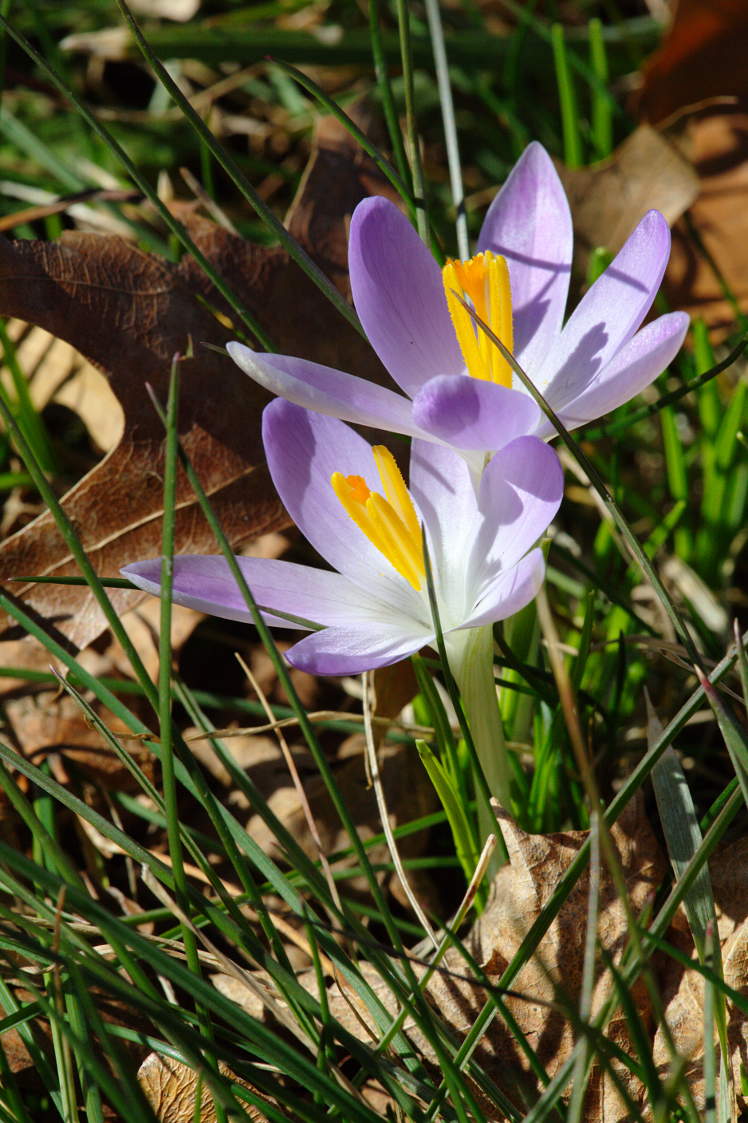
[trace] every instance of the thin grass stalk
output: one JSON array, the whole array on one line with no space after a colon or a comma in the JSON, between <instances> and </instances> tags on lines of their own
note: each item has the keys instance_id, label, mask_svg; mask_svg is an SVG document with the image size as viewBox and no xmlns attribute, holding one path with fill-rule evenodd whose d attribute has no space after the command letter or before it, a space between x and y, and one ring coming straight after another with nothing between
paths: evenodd
<instances>
[{"instance_id":1,"label":"thin grass stalk","mask_svg":"<svg viewBox=\"0 0 748 1123\"><path fill-rule=\"evenodd\" d=\"M122 747L90 705L65 680L60 680L61 687L74 698L85 714L92 727L97 729L106 743L111 747L121 762L135 778L142 790L154 803L162 818L164 829L167 825L167 816L163 799L130 756ZM243 920L212 866L203 853L196 838L182 824L178 823L182 845L190 854L196 865L240 928L243 924ZM223 819L211 813L210 805L207 811L216 830L223 852L232 863L245 890L249 877L245 862L241 858L231 833ZM175 761L175 771L183 783L186 778L181 762ZM199 789L192 788L193 795L199 799L201 794ZM252 898L252 892L247 892L248 897Z\"/></svg>"},{"instance_id":2,"label":"thin grass stalk","mask_svg":"<svg viewBox=\"0 0 748 1123\"><path fill-rule=\"evenodd\" d=\"M690 791L679 758L673 749L667 748L652 771L651 777L659 814L672 867L676 880L681 877L702 839ZM705 952L707 928L717 919L708 867L704 867L693 887L683 900L697 954L703 959ZM663 729L647 697L649 711L648 724L648 743Z\"/></svg>"},{"instance_id":3,"label":"thin grass stalk","mask_svg":"<svg viewBox=\"0 0 748 1123\"><path fill-rule=\"evenodd\" d=\"M702 836L688 785L680 762L673 749L667 749L653 770L652 780L672 865L677 880L681 876L702 840ZM708 866L704 864L684 899L684 906L699 959L716 969L718 974L722 974L721 948L708 937L717 924L716 911ZM727 1012L722 994L715 995L712 990L710 1020L717 1027L721 1056L721 1073L730 1072L730 1054L727 1026ZM657 735L662 728L647 699L650 715L648 723L648 740ZM727 1094L720 1081L721 1094ZM705 1039L704 1046L706 1055L707 1043ZM713 1042L709 1043L713 1053Z\"/></svg>"},{"instance_id":4,"label":"thin grass stalk","mask_svg":"<svg viewBox=\"0 0 748 1123\"><path fill-rule=\"evenodd\" d=\"M167 228L196 261L233 310L248 332L267 350L273 350L272 342L260 324L244 306L189 235L186 229L170 212L154 189L140 173L134 163L113 135L95 116L75 94L44 57L0 14L0 26L12 36L18 44L41 69L60 92L73 106L88 126L104 143L120 162L130 178L154 207Z\"/></svg>"},{"instance_id":5,"label":"thin grass stalk","mask_svg":"<svg viewBox=\"0 0 748 1123\"><path fill-rule=\"evenodd\" d=\"M16 348L7 331L6 323L0 319L0 344L2 348L5 365L10 373L17 400L17 410L19 423L36 455L40 465L46 473L54 475L58 470L57 461L43 420L33 403L29 389L29 383L19 365ZM0 383L0 392L7 401L6 389Z\"/></svg>"},{"instance_id":6,"label":"thin grass stalk","mask_svg":"<svg viewBox=\"0 0 748 1123\"><path fill-rule=\"evenodd\" d=\"M442 765L456 788L456 795L466 807L469 801L468 786L460 760L455 737L448 715L424 660L419 652L410 657L416 677L419 692L424 698L430 719L434 726L433 734L442 756ZM472 844L470 848L476 858L480 851L476 829L472 826L471 831Z\"/></svg>"},{"instance_id":7,"label":"thin grass stalk","mask_svg":"<svg viewBox=\"0 0 748 1123\"><path fill-rule=\"evenodd\" d=\"M440 9L439 0L425 0L425 9L432 45L437 85L441 107L442 121L455 217L458 254L461 259L466 260L470 257L469 248L467 218L461 168L459 145L443 30Z\"/></svg>"},{"instance_id":8,"label":"thin grass stalk","mask_svg":"<svg viewBox=\"0 0 748 1123\"><path fill-rule=\"evenodd\" d=\"M410 29L410 19L407 0L396 0L396 7L403 79L405 105L406 145L416 208L416 225L423 242L429 244L429 224L426 204L425 187L417 132L413 75L413 60Z\"/></svg>"},{"instance_id":9,"label":"thin grass stalk","mask_svg":"<svg viewBox=\"0 0 748 1123\"><path fill-rule=\"evenodd\" d=\"M168 848L173 872L176 897L184 914L188 911L188 887L183 856L178 797L174 765L174 749L172 715L171 665L172 660L171 637L176 505L177 445L180 389L179 370L181 356L175 356L171 365L166 413L166 434L163 479L163 504L158 693L159 736L162 749L161 759L163 796ZM197 976L202 973L194 934L190 926L181 923L182 941L188 966ZM206 1010L196 1006L202 1032L209 1040L213 1036ZM216 1103L217 1123L226 1123L222 1105Z\"/></svg>"},{"instance_id":10,"label":"thin grass stalk","mask_svg":"<svg viewBox=\"0 0 748 1123\"><path fill-rule=\"evenodd\" d=\"M207 992L209 1001L217 997L213 989L191 975L189 968L179 965L151 942L126 929L99 905L76 889L71 905L76 913L92 919L105 938L114 930L124 937L152 966L156 974L164 976L181 989L185 989L185 978L191 979L186 989L200 984L202 992L199 996L203 1002ZM72 964L74 955L80 957L81 967L86 963L99 977L104 988L117 991L118 987L125 986L125 995L136 1003L146 1003L157 1024L163 1020L163 1014L171 1009L171 1004L164 1004L163 996L158 996L154 1004L148 997L132 987L107 962L92 954L91 950L72 930L63 929L67 941L59 953L52 949L45 950L47 958L53 967ZM41 879L46 888L50 883L44 877L46 871L17 856L14 863L29 877ZM6 878L9 888L32 907L34 899L14 879ZM179 1024L185 1028L194 1021L188 1011L180 1010Z\"/></svg>"},{"instance_id":11,"label":"thin grass stalk","mask_svg":"<svg viewBox=\"0 0 748 1123\"><path fill-rule=\"evenodd\" d=\"M65 996L59 994L63 1001L60 1004L60 1016L66 1019L70 1026L72 1033L79 1043L74 1046L76 1073L83 1100L83 1117L87 1123L104 1123L103 1107L100 1088L90 1077L85 1064L85 1054L94 1050L96 1046L87 1021L83 1003L80 994L70 990ZM98 1045L103 1042L103 1038L99 1037ZM56 979L61 979L59 970ZM70 975L69 967L65 973Z\"/></svg>"},{"instance_id":12,"label":"thin grass stalk","mask_svg":"<svg viewBox=\"0 0 748 1123\"><path fill-rule=\"evenodd\" d=\"M193 990L197 1000L211 1006L226 1024L242 1032L248 1048L253 1040L255 1048L263 1041L261 1056L271 1062L292 1062L287 1071L292 1074L294 1061L305 1066L307 1077L313 1066L271 1030L267 1029L204 981L192 975L188 968L118 921L101 905L76 889L70 891L70 906L73 911L94 923L105 938L115 934L150 964L153 972L168 979L180 990ZM174 1013L170 1003L154 1002L137 990L107 963L91 953L91 949L71 931L65 930L73 945L82 955L80 966L94 983L142 1010L149 1019L166 1028L185 1055L186 1063L198 1069L204 1069L201 1059L202 1041L191 1027L192 1019L185 1009ZM11 860L23 876L35 878L52 894L59 885L59 879L16 853L4 844L0 844L0 860ZM67 944L58 955L51 949L43 949L44 962L52 966L70 962L71 949ZM20 884L9 878L9 884L22 900L32 900ZM209 1071L204 1070L214 1092L221 1093L222 1086ZM331 1094L336 1086L321 1073L321 1078ZM221 1046L223 1059L230 1061L232 1056ZM304 992L308 1002L313 1003L312 997Z\"/></svg>"},{"instance_id":13,"label":"thin grass stalk","mask_svg":"<svg viewBox=\"0 0 748 1123\"><path fill-rule=\"evenodd\" d=\"M600 954L603 965L610 973L618 999L618 1003L625 1019L629 1035L640 1062L641 1080L652 1104L657 1104L662 1097L660 1077L652 1055L652 1041L649 1027L645 1022L630 989L625 985L619 968L608 951L601 947Z\"/></svg>"},{"instance_id":14,"label":"thin grass stalk","mask_svg":"<svg viewBox=\"0 0 748 1123\"><path fill-rule=\"evenodd\" d=\"M403 143L400 127L389 78L388 64L383 47L380 24L380 0L369 0L369 28L372 53L377 84L390 140L393 155L400 177L404 183L410 184L410 173Z\"/></svg>"},{"instance_id":15,"label":"thin grass stalk","mask_svg":"<svg viewBox=\"0 0 748 1123\"><path fill-rule=\"evenodd\" d=\"M600 800L580 728L571 685L559 652L559 641L545 591L541 589L537 598L538 617L546 637L549 655L558 687L565 719L585 789L593 810L593 822L598 828L591 831L589 838L591 849L599 844L602 848L610 875L625 913L630 940L635 952L641 952L641 945L638 919L632 911L622 870L606 824L599 817ZM589 1071L593 1058L587 1041L581 1043L573 1071L574 1087L578 1092L584 1073ZM659 992L648 971L645 980L655 1016L660 1015L658 1019L669 1043L669 1036L660 1003ZM581 1112L582 1098L574 1101L575 1113ZM594 866L590 877L594 880Z\"/></svg>"},{"instance_id":16,"label":"thin grass stalk","mask_svg":"<svg viewBox=\"0 0 748 1123\"><path fill-rule=\"evenodd\" d=\"M435 934L429 921L412 890L393 835L384 793L372 728L372 707L370 675L365 671L362 676L364 727L365 743L370 781L373 787L383 831L396 874L399 878L405 895L414 913L435 949L439 946Z\"/></svg>"},{"instance_id":17,"label":"thin grass stalk","mask_svg":"<svg viewBox=\"0 0 748 1123\"><path fill-rule=\"evenodd\" d=\"M590 872L582 983L579 1001L579 1020L585 1023L591 1016L594 984L600 897L600 857L599 814L593 809L590 826ZM580 1050L572 1075L572 1088L567 1117L568 1123L581 1123L587 1084L585 1077L591 1057L591 1042L585 1038L584 1047Z\"/></svg>"},{"instance_id":18,"label":"thin grass stalk","mask_svg":"<svg viewBox=\"0 0 748 1123\"><path fill-rule=\"evenodd\" d=\"M489 836L462 901L451 921L446 925L438 948L419 982L420 987L424 990L437 970L448 948L453 947L460 953L474 973L478 982L485 986L510 1032L527 1059L529 1065L541 1085L545 1085L550 1081L547 1073L514 1016L504 1002L505 997L527 997L510 991L501 992L490 985L483 972L456 934L463 922L477 894L480 883L485 878L496 843L496 836ZM379 1043L378 1050L383 1051L389 1044L391 1037L404 1021L405 1013L401 1011L388 1033ZM497 1102L510 1120L519 1119L519 1115L513 1104L502 1095ZM500 1090L493 1088L494 1093Z\"/></svg>"},{"instance_id":19,"label":"thin grass stalk","mask_svg":"<svg viewBox=\"0 0 748 1123\"><path fill-rule=\"evenodd\" d=\"M53 996L48 1002L50 1032L53 1052L64 1111L65 1123L79 1123L78 1102L78 1091L74 1070L71 1043L62 1028L68 1021L62 1004L59 983L60 964L58 963L49 970L43 972L42 979L45 991ZM55 938L53 936L52 949L53 953L58 954ZM33 983L29 987L34 992Z\"/></svg>"},{"instance_id":20,"label":"thin grass stalk","mask_svg":"<svg viewBox=\"0 0 748 1123\"><path fill-rule=\"evenodd\" d=\"M328 908L334 901L326 896L327 887L316 867L282 824L272 813L251 781L237 765L221 740L215 735L211 741L220 761L227 769L237 787L262 817L283 849L294 872L301 874L314 896ZM207 730L209 726L204 714L198 705L196 695L180 682L176 683L176 696L194 722ZM255 887L247 887L248 898L261 916L265 911L259 889ZM286 893L285 901L293 911L303 911L302 898L296 898L295 889L290 899ZM277 893L280 888L271 876L268 883ZM278 933L266 932L271 944ZM266 858L265 871L270 865L270 860ZM338 918L345 921L345 914L341 912ZM287 884L291 885L291 879L286 879ZM268 915L268 924L273 925Z\"/></svg>"},{"instance_id":21,"label":"thin grass stalk","mask_svg":"<svg viewBox=\"0 0 748 1123\"><path fill-rule=\"evenodd\" d=\"M503 357L510 365L545 416L550 420L563 442L602 500L646 579L652 586L661 602L667 615L693 663L698 667L702 667L701 657L694 645L689 632L678 610L663 585L598 470L566 428L507 347L461 296L454 293L476 324L500 351Z\"/></svg>"},{"instance_id":22,"label":"thin grass stalk","mask_svg":"<svg viewBox=\"0 0 748 1123\"><path fill-rule=\"evenodd\" d=\"M355 312L312 258L288 232L250 183L233 158L218 142L149 45L125 0L117 0L117 5L130 28L144 57L153 70L158 80L171 96L199 137L262 221L305 274L312 280L337 310L360 335L364 334Z\"/></svg>"},{"instance_id":23,"label":"thin grass stalk","mask_svg":"<svg viewBox=\"0 0 748 1123\"><path fill-rule=\"evenodd\" d=\"M731 712L723 702L718 693L699 671L698 677L714 715L720 733L727 750L746 804L748 807L748 737Z\"/></svg>"},{"instance_id":24,"label":"thin grass stalk","mask_svg":"<svg viewBox=\"0 0 748 1123\"><path fill-rule=\"evenodd\" d=\"M737 618L733 623L733 635L737 653L739 674L746 713L748 713L748 655L741 637Z\"/></svg>"},{"instance_id":25,"label":"thin grass stalk","mask_svg":"<svg viewBox=\"0 0 748 1123\"><path fill-rule=\"evenodd\" d=\"M15 1028L33 1063L36 1072L46 1088L51 1101L58 1113L62 1116L62 1107L59 1094L54 1085L54 1077L45 1049L40 1047L28 1022L36 1018L40 1010L36 1003L27 1003L21 1006L14 994L5 982L0 971L0 1010L11 1010L11 1015L2 1022L6 1024L11 1021L13 1015L22 1020L15 1021L9 1028ZM5 1058L4 1050L0 1051ZM29 1013L29 1006L33 1012Z\"/></svg>"},{"instance_id":26,"label":"thin grass stalk","mask_svg":"<svg viewBox=\"0 0 748 1123\"><path fill-rule=\"evenodd\" d=\"M705 980L703 1006L703 1068L705 1101L703 1123L728 1123L728 1117L723 1117L721 1109L718 1116L718 1104L716 1051L714 1045L715 1013L715 990L711 980ZM714 935L715 928L711 924L705 932L704 962L713 969L712 959L715 944Z\"/></svg>"},{"instance_id":27,"label":"thin grass stalk","mask_svg":"<svg viewBox=\"0 0 748 1123\"><path fill-rule=\"evenodd\" d=\"M165 826L167 821L164 801L133 759L122 747L87 701L67 682L57 676L61 688L71 695L84 712L91 725L98 730L105 742L109 744L121 762L135 778L142 790L162 812ZM188 849L195 863L204 874L216 893L241 928L243 921L212 867L186 829L179 823L182 846ZM248 874L245 862L241 859L230 830L220 817L212 814L210 805L207 809L226 854L239 875L242 884L246 889ZM189 782L181 762L177 761L175 770L182 783ZM192 794L200 799L200 792L192 787ZM279 959L284 962L284 953Z\"/></svg>"},{"instance_id":28,"label":"thin grass stalk","mask_svg":"<svg viewBox=\"0 0 748 1123\"><path fill-rule=\"evenodd\" d=\"M324 849L317 825L305 791L292 753L281 728L274 723L274 733L286 766L299 799L310 835L315 845L319 861L323 871L331 898L334 902L339 916L343 911L341 901L327 855ZM243 669L252 688L257 695L270 722L273 722L274 716L268 700L250 667L241 655L237 655L238 660Z\"/></svg>"}]
</instances>

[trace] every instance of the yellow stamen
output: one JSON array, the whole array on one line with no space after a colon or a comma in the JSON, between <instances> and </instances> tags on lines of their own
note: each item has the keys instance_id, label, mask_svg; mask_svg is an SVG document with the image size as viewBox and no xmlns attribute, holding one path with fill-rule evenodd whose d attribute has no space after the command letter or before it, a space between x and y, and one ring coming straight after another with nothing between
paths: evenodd
<instances>
[{"instance_id":1,"label":"yellow stamen","mask_svg":"<svg viewBox=\"0 0 748 1123\"><path fill-rule=\"evenodd\" d=\"M371 491L361 476L344 476L340 473L334 473L331 478L331 485L347 514L399 573L418 591L421 587L421 579L425 574L421 530L413 503L393 456L384 446L375 446L372 451L385 495Z\"/></svg>"},{"instance_id":2,"label":"yellow stamen","mask_svg":"<svg viewBox=\"0 0 748 1123\"><path fill-rule=\"evenodd\" d=\"M509 351L513 351L513 331L511 293L508 268L505 259L486 250L467 261L449 260L442 271L446 300L458 340L469 374L478 379L490 381L509 387L512 383L512 369L486 334L475 325L469 313L460 302L458 295L469 302L478 316L488 325Z\"/></svg>"}]
</instances>

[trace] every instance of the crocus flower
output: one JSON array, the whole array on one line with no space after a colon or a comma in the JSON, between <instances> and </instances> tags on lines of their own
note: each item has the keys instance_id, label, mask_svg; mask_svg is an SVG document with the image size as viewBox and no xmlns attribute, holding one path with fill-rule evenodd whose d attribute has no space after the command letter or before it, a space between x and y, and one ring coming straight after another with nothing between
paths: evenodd
<instances>
[{"instance_id":1,"label":"crocus flower","mask_svg":"<svg viewBox=\"0 0 748 1123\"><path fill-rule=\"evenodd\" d=\"M412 441L409 491L390 452L382 446L373 448L346 424L276 398L263 412L263 442L274 485L292 519L332 571L274 559L238 558L239 563L256 600L271 624L295 627L272 609L322 626L289 649L285 656L292 665L315 674L353 674L395 662L434 642L435 634L425 576L421 526L425 528L441 624L445 635L501 620L527 604L535 596L544 575L543 553L535 546L556 512L562 495L562 472L554 451L534 437L515 438L488 464L476 493L466 461L448 447ZM223 557L187 555L174 558L173 600L224 619L251 621L251 615ZM121 571L137 586L156 595L160 591L161 559L131 563Z\"/></svg>"},{"instance_id":2,"label":"crocus flower","mask_svg":"<svg viewBox=\"0 0 748 1123\"><path fill-rule=\"evenodd\" d=\"M383 446L372 447L344 423L277 398L263 412L263 442L272 479L289 514L332 571L274 559L237 558L255 599L269 623L293 628L286 615L321 626L289 649L285 656L292 665L315 674L353 674L393 663L435 642L435 627L429 598L423 543L425 536L447 656L462 695L488 788L508 807L509 777L494 686L490 626L515 613L536 595L544 575L543 554L536 544L558 509L563 489L561 466L552 448L533 436L514 437L488 463L476 487L468 462L452 448L415 439L411 445L409 490L391 453ZM173 599L178 603L227 619L251 621L251 614L223 556L192 556L174 558ZM161 559L128 564L121 572L140 588L158 595L161 582Z\"/></svg>"},{"instance_id":3,"label":"crocus flower","mask_svg":"<svg viewBox=\"0 0 748 1123\"><path fill-rule=\"evenodd\" d=\"M646 214L605 272L594 282L564 325L572 255L572 222L567 200L552 161L536 141L527 148L488 210L478 241L478 254L467 262L450 261L442 270L406 219L390 201L377 197L362 200L352 215L349 245L349 271L354 304L368 338L402 394L340 371L295 357L256 353L238 342L228 343L229 356L249 375L273 393L311 409L349 421L447 443L463 451L489 453L522 432L550 438L555 432L485 333L479 331L454 293L461 295L501 339L566 426L571 429L607 413L639 393L669 364L682 344L689 318L680 312L664 315L641 328L662 280L670 250L670 233L663 215L653 210Z\"/></svg>"}]
</instances>

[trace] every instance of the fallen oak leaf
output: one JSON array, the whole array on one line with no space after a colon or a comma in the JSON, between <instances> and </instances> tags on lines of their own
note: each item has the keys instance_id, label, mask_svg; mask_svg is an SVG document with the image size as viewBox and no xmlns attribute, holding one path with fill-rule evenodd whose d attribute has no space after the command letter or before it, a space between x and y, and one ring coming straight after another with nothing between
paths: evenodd
<instances>
[{"instance_id":1,"label":"fallen oak leaf","mask_svg":"<svg viewBox=\"0 0 748 1123\"><path fill-rule=\"evenodd\" d=\"M65 496L62 503L98 573L112 575L129 559L160 554L163 429L143 390L148 381L163 400L172 357L193 342L222 347L234 334L206 304L222 309L222 301L191 258L174 265L117 237L69 232L57 243L0 241L0 311L40 326L66 341L106 372L125 415L125 430L119 445ZM288 524L264 466L259 437L259 416L268 397L225 357L206 347L181 365L180 436L233 547ZM385 374L367 343L339 316L318 289L280 249L252 245L183 207L179 215L207 255L256 316L279 350L342 366L354 365L365 378L385 379ZM320 127L318 144L291 221L294 234L314 255L312 228L340 232L328 238L321 256L336 267L341 288L345 277L345 219L362 196L386 187L341 126L325 122ZM12 590L59 640L80 650L99 634L105 623L91 593L84 588L31 585ZM0 546L0 582L20 573L55 577L75 573L75 566L47 512ZM178 552L208 553L217 548L184 476L177 484L176 540ZM4 645L4 665L45 665L48 657L38 645L25 638L20 647ZM332 163L339 171L350 164L347 176L325 191L325 146L334 148ZM118 613L135 605L141 594L116 590L110 595Z\"/></svg>"},{"instance_id":2,"label":"fallen oak leaf","mask_svg":"<svg viewBox=\"0 0 748 1123\"><path fill-rule=\"evenodd\" d=\"M171 265L116 237L72 233L55 244L0 241L0 305L5 313L36 323L69 342L107 373L125 414L125 431L119 445L66 495L64 505L98 573L116 573L123 558L159 552L164 430L143 390L148 381L162 399L173 353L186 350L190 336L221 345L227 335L210 311L200 306ZM212 350L182 362L183 408L180 413L179 434L229 535L234 543L285 522L258 451L257 424L263 399ZM6 542L0 550L0 578L22 573L49 576L74 573L76 569L47 512ZM34 611L48 620L78 648L85 646L100 632L103 622L90 591L73 587L31 586L19 592ZM181 550L200 553L207 547L207 530L185 477L177 485L177 535ZM119 612L135 603L133 593L114 591L111 598ZM221 405L224 393L233 402L230 412ZM221 381L221 394L209 393Z\"/></svg>"}]
</instances>

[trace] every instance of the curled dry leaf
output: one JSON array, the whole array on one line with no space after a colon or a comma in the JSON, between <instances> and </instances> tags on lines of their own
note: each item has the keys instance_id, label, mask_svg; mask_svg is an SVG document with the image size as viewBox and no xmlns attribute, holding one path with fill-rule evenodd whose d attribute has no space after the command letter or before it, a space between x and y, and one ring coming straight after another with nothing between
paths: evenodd
<instances>
[{"instance_id":1,"label":"curled dry leaf","mask_svg":"<svg viewBox=\"0 0 748 1123\"><path fill-rule=\"evenodd\" d=\"M128 560L160 554L162 503L163 428L144 392L148 382L163 402L173 356L195 343L195 356L183 361L179 433L234 548L287 522L264 465L258 423L267 396L226 357L200 346L204 341L220 347L236 334L208 309L203 298L224 312L224 303L190 257L174 265L117 237L67 232L58 243L0 240L0 312L40 326L68 342L106 373L126 419L120 443L64 497L63 503L98 573L111 576ZM371 350L282 249L252 245L182 205L179 216L203 251L267 332L278 349L360 372L366 378L386 378ZM316 151L288 224L299 241L332 272L340 288L346 287L346 218L362 195L385 189L376 172L337 123L321 123ZM33 585L11 589L61 640L81 649L103 628L103 618L87 588ZM75 573L75 567L47 512L0 546L0 581L15 575L57 576ZM203 553L217 549L185 477L177 482L177 551ZM2 653L6 665L33 665L27 641ZM134 605L141 595L113 589L112 600L120 612Z\"/></svg>"},{"instance_id":2,"label":"curled dry leaf","mask_svg":"<svg viewBox=\"0 0 748 1123\"><path fill-rule=\"evenodd\" d=\"M84 780L108 791L124 791L134 793L140 790L138 784L73 698L58 691L46 690L37 693L27 693L8 700L5 707L6 719L14 739L23 755L38 767L51 757L57 762L53 772L60 783L68 780L67 764ZM110 715L103 712L102 717L115 736L125 735L123 742L129 754L152 780L154 775L154 757L152 752L127 735L128 731L117 722L112 723ZM94 703L95 709L100 710L98 703Z\"/></svg>"},{"instance_id":3,"label":"curled dry leaf","mask_svg":"<svg viewBox=\"0 0 748 1123\"><path fill-rule=\"evenodd\" d=\"M571 204L576 242L584 268L589 251L602 246L612 253L617 252L643 215L651 208L659 209L671 225L684 213L698 194L698 178L689 162L674 145L652 127L643 124L623 141L608 160L588 168L569 169L562 166L559 171Z\"/></svg>"},{"instance_id":4,"label":"curled dry leaf","mask_svg":"<svg viewBox=\"0 0 748 1123\"><path fill-rule=\"evenodd\" d=\"M196 1117L203 1123L216 1123L217 1118L214 1099L205 1078L201 1078L195 1070L173 1058L153 1052L146 1057L138 1072L138 1079L160 1123L191 1123ZM266 1118L259 1108L244 1103L244 1109L250 1119L262 1120ZM247 1082L235 1076L227 1066L221 1063L220 1067L222 1074L247 1087L251 1087ZM194 1110L199 1096L199 1111Z\"/></svg>"}]
</instances>

